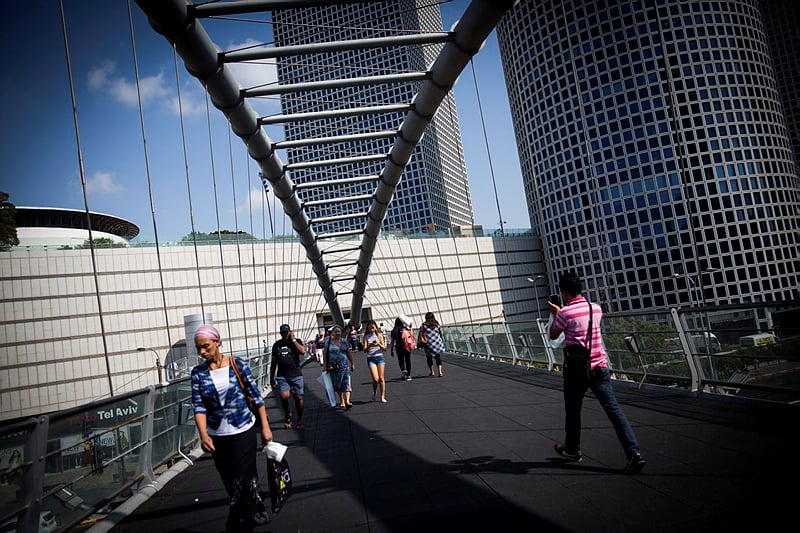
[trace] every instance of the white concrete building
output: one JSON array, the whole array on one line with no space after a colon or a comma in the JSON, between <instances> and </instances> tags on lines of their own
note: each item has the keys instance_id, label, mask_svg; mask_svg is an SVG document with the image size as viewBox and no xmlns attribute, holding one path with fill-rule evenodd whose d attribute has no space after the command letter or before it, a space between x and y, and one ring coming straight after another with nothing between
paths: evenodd
<instances>
[{"instance_id":1,"label":"white concrete building","mask_svg":"<svg viewBox=\"0 0 800 533\"><path fill-rule=\"evenodd\" d=\"M222 334L225 352L262 349L264 339L271 346L281 323L289 322L301 338L311 340L329 315L300 243L290 236L282 240L241 244L112 248L91 250L18 250L0 254L0 419L7 420L73 407L101 398L157 383L155 353L166 366L185 357L185 320L188 315L210 314ZM402 312L418 323L429 309L436 313L442 324L500 322L504 314L509 320L535 318L534 286L524 279L543 264L537 240L532 236L476 237L411 239L387 236L379 240L365 298L364 313L390 329L396 316ZM347 295L338 296L344 310L350 308ZM195 362L193 350L186 362L191 366Z\"/></svg>"}]
</instances>

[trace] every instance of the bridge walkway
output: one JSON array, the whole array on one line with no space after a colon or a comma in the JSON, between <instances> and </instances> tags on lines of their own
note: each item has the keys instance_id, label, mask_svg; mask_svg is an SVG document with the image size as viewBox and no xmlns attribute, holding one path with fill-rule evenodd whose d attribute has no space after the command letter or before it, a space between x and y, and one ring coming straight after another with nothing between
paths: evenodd
<instances>
[{"instance_id":1,"label":"bridge walkway","mask_svg":"<svg viewBox=\"0 0 800 533\"><path fill-rule=\"evenodd\" d=\"M763 529L789 519L796 490L798 468L794 455L799 415L798 406L705 394L698 396L680 390L616 382L617 395L636 432L648 463L641 475L623 474L624 455L601 408L590 393L583 405L583 463L567 463L553 452L552 443L562 438L563 414L560 374L449 354L444 357L445 378L428 377L424 357L414 354L414 380L400 382L396 359L387 360L387 404L371 401L371 385L364 359L357 359L351 410L341 411L326 406L317 365L306 366L306 428L285 430L277 400L267 401L275 440L290 446L286 456L293 474L293 495L269 525L255 531L338 532L463 531L682 531L739 530L750 525ZM115 533L163 532L198 533L225 531L226 497L209 455L204 455L112 528Z\"/></svg>"}]
</instances>

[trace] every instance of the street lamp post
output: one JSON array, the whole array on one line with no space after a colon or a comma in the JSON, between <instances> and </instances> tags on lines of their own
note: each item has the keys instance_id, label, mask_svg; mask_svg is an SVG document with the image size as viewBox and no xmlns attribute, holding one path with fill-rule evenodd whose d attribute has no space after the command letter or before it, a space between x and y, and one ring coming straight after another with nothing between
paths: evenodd
<instances>
[{"instance_id":1,"label":"street lamp post","mask_svg":"<svg viewBox=\"0 0 800 533\"><path fill-rule=\"evenodd\" d=\"M537 305L537 320L541 318L541 312L539 300L538 295L536 295L536 284L539 280L544 278L544 275L535 275L535 276L527 278L527 281L534 284L534 292Z\"/></svg>"},{"instance_id":2,"label":"street lamp post","mask_svg":"<svg viewBox=\"0 0 800 533\"><path fill-rule=\"evenodd\" d=\"M686 278L687 282L687 292L689 296L690 304L690 308L695 306L693 293L696 287L692 279L688 274L682 275ZM675 273L672 276L677 279L681 277L681 274Z\"/></svg>"},{"instance_id":3,"label":"street lamp post","mask_svg":"<svg viewBox=\"0 0 800 533\"><path fill-rule=\"evenodd\" d=\"M163 367L161 363L160 357L157 351L151 348L139 347L137 349L138 352L152 351L155 355L156 359L155 360L155 364L157 371L158 383L162 385L167 384L163 380Z\"/></svg>"}]
</instances>

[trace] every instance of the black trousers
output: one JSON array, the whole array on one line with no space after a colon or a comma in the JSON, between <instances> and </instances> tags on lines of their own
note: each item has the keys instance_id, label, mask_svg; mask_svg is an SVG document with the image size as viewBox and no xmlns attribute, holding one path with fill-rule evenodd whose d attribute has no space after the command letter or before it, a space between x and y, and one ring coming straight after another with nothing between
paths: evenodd
<instances>
[{"instance_id":1,"label":"black trousers","mask_svg":"<svg viewBox=\"0 0 800 533\"><path fill-rule=\"evenodd\" d=\"M401 372L404 371L410 374L411 372L411 353L400 347L396 347L396 352Z\"/></svg>"},{"instance_id":2,"label":"black trousers","mask_svg":"<svg viewBox=\"0 0 800 533\"><path fill-rule=\"evenodd\" d=\"M257 445L258 435L255 425L248 430L237 435L211 436L216 450L212 455L216 467L230 500L228 520L228 529L236 530L240 521L252 527L252 516L261 499L258 481L257 458Z\"/></svg>"}]
</instances>

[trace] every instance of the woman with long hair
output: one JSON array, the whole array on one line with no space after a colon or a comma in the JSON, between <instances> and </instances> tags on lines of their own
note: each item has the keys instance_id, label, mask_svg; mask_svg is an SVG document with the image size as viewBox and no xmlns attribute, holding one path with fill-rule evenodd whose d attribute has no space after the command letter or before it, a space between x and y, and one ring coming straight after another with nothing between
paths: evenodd
<instances>
[{"instance_id":1,"label":"woman with long hair","mask_svg":"<svg viewBox=\"0 0 800 533\"><path fill-rule=\"evenodd\" d=\"M390 333L391 342L390 345L390 354L393 358L396 352L401 373L401 380L411 381L411 357L410 350L407 349L404 337L410 335L412 339L414 334L410 330L412 326L411 322L409 318L401 315L395 319L394 327Z\"/></svg>"},{"instance_id":2,"label":"woman with long hair","mask_svg":"<svg viewBox=\"0 0 800 533\"><path fill-rule=\"evenodd\" d=\"M441 355L445 350L444 340L439 323L432 312L426 312L425 319L420 328L420 337L426 337L425 349L427 364L430 369L430 376L435 376L433 364L435 359L439 377L443 377L443 368L441 359Z\"/></svg>"},{"instance_id":3,"label":"woman with long hair","mask_svg":"<svg viewBox=\"0 0 800 533\"><path fill-rule=\"evenodd\" d=\"M367 357L367 363L371 374L373 391L372 400L375 401L378 389L380 387L380 402L387 403L385 396L386 387L385 380L385 361L384 352L386 348L386 341L375 320L369 320L366 325L366 332L364 336L363 344Z\"/></svg>"},{"instance_id":4,"label":"woman with long hair","mask_svg":"<svg viewBox=\"0 0 800 533\"><path fill-rule=\"evenodd\" d=\"M342 328L338 325L334 325L331 329L331 337L324 350L324 361L326 369L331 378L333 388L340 400L339 407L343 409L349 409L353 407L350 400L352 390L351 381L351 372L355 370L355 366L349 346L348 341L342 337Z\"/></svg>"}]
</instances>

